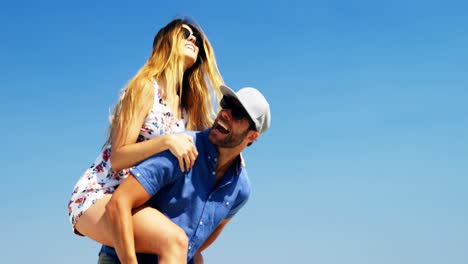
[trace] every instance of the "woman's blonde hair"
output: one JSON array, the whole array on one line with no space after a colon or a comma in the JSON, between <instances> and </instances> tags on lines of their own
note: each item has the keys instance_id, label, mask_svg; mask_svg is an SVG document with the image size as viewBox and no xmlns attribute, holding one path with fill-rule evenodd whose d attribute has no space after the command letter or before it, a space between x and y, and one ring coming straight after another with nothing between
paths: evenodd
<instances>
[{"instance_id":1,"label":"woman's blonde hair","mask_svg":"<svg viewBox=\"0 0 468 264\"><path fill-rule=\"evenodd\" d=\"M211 126L215 115L210 91L213 91L217 102L221 96L220 85L224 82L218 69L213 49L210 43L201 29L194 21L187 19L175 19L159 30L154 39L153 48L151 55L145 64L131 80L121 94L113 113L110 117L110 131L107 143L111 142L118 129L124 138L129 126L141 120L134 120L134 113L144 108L143 104L150 99L152 103L154 99L154 89L151 81L161 79L166 81L166 90L175 87L176 91L160 91L168 95L175 94L179 95L179 104L186 110L187 130L203 130ZM182 28L184 24L189 26L201 39L203 44L200 48L195 64L184 72L184 57L181 53L180 44L184 39Z\"/></svg>"}]
</instances>

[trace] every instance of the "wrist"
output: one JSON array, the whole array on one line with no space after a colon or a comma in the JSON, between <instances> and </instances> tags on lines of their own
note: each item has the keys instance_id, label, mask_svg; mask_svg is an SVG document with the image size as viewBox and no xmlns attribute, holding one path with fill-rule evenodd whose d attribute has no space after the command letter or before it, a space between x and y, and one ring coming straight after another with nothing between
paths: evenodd
<instances>
[{"instance_id":1,"label":"wrist","mask_svg":"<svg viewBox=\"0 0 468 264\"><path fill-rule=\"evenodd\" d=\"M173 142L173 135L171 134L166 134L164 137L163 141L164 141L165 150L170 150Z\"/></svg>"}]
</instances>

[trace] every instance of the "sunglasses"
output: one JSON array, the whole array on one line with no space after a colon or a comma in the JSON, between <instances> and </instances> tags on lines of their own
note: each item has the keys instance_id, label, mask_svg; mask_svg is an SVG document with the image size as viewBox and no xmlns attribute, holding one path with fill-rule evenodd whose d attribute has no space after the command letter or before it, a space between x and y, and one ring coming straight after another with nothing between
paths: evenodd
<instances>
[{"instance_id":1,"label":"sunglasses","mask_svg":"<svg viewBox=\"0 0 468 264\"><path fill-rule=\"evenodd\" d=\"M184 27L182 27L183 32L185 40L186 39L193 35L195 38L195 44L198 48L202 48L202 40L199 34L195 32L192 33L190 30Z\"/></svg>"},{"instance_id":2,"label":"sunglasses","mask_svg":"<svg viewBox=\"0 0 468 264\"><path fill-rule=\"evenodd\" d=\"M229 96L223 96L223 97L220 103L221 108L227 110L231 110L231 114L232 118L238 121L239 121L245 118L249 121L250 126L250 130L256 130L254 122L251 119L249 115L245 109L238 100L233 97Z\"/></svg>"}]
</instances>

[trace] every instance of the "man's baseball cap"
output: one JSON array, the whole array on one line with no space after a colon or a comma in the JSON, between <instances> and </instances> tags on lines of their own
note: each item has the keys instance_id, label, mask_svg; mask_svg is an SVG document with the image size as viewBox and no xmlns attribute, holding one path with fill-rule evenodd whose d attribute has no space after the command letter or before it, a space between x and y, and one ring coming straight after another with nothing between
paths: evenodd
<instances>
[{"instance_id":1,"label":"man's baseball cap","mask_svg":"<svg viewBox=\"0 0 468 264\"><path fill-rule=\"evenodd\" d=\"M221 85L221 91L224 96L230 96L236 98L242 105L247 112L251 119L254 123L257 131L262 135L270 126L270 122L271 116L269 104L265 98L257 89L250 87L245 87L240 89L237 93L227 86Z\"/></svg>"}]
</instances>

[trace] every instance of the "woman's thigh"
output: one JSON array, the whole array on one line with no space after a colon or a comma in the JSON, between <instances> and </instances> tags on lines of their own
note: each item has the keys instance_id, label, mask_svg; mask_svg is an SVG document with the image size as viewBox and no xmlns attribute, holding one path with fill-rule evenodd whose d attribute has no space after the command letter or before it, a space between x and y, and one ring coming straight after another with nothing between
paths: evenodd
<instances>
[{"instance_id":1,"label":"woman's thigh","mask_svg":"<svg viewBox=\"0 0 468 264\"><path fill-rule=\"evenodd\" d=\"M133 226L135 241L135 247L137 252L144 253L160 254L167 241L172 241L179 236L186 234L180 227L175 224L163 214L157 210L148 206L144 206L133 211ZM78 231L84 235L102 244L113 246L111 230L104 219L105 208L112 195L106 195L94 204L80 217L75 226Z\"/></svg>"},{"instance_id":2,"label":"woman's thigh","mask_svg":"<svg viewBox=\"0 0 468 264\"><path fill-rule=\"evenodd\" d=\"M109 246L113 246L112 239L109 227L105 222L103 217L105 212L105 208L112 195L108 194L104 195L102 199L100 199L86 210L80 217L77 221L75 227L76 230L83 235L88 237L98 242Z\"/></svg>"}]
</instances>

